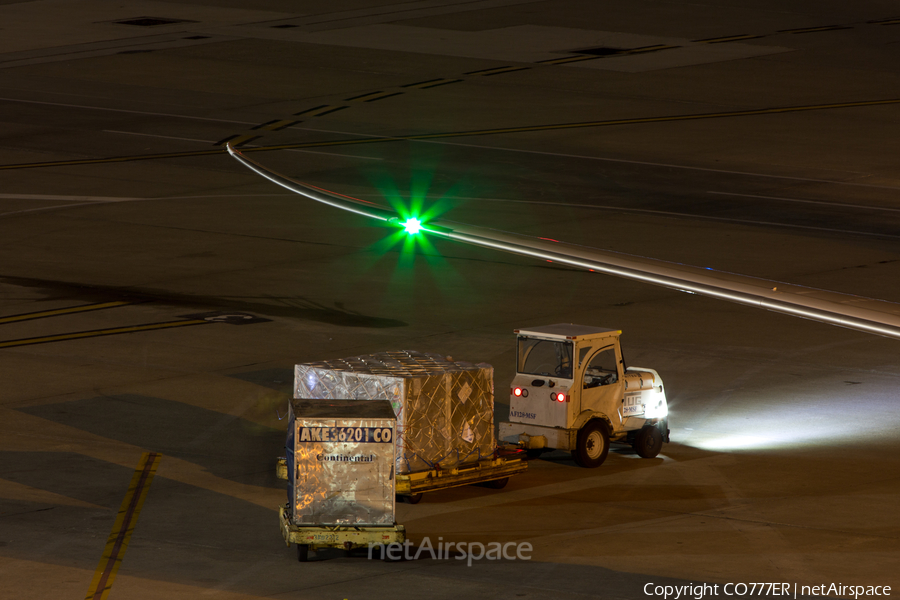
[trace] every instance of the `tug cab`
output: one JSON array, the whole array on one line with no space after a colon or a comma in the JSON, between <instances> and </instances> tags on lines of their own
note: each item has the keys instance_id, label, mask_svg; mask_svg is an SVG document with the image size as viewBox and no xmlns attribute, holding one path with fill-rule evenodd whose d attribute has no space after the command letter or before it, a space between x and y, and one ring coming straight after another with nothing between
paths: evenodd
<instances>
[{"instance_id":1,"label":"tug cab","mask_svg":"<svg viewBox=\"0 0 900 600\"><path fill-rule=\"evenodd\" d=\"M669 442L668 411L664 386L659 374L654 369L625 366L619 339L622 331L566 323L558 324L517 330L517 367L510 391L510 421L500 423L500 440L519 444L534 455L546 449L557 449L571 452L576 463L587 468L599 467L606 459L611 441L630 444L641 457L652 458L658 456L664 442Z\"/></svg>"}]
</instances>

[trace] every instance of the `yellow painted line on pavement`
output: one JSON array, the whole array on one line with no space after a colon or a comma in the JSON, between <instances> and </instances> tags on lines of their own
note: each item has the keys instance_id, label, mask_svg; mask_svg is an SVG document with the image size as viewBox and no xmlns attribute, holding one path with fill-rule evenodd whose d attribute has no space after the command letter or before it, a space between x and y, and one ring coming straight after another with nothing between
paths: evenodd
<instances>
[{"instance_id":1,"label":"yellow painted line on pavement","mask_svg":"<svg viewBox=\"0 0 900 600\"><path fill-rule=\"evenodd\" d=\"M137 520L162 456L158 453L144 453L141 458L119 510L104 550L85 598L85 600L103 600L107 598L135 527Z\"/></svg>"},{"instance_id":2,"label":"yellow painted line on pavement","mask_svg":"<svg viewBox=\"0 0 900 600\"><path fill-rule=\"evenodd\" d=\"M128 301L115 301L109 302L76 306L50 310L19 314L4 317L0 317L0 324L23 321L84 312L100 310L122 306L135 304L138 302Z\"/></svg>"},{"instance_id":3,"label":"yellow painted line on pavement","mask_svg":"<svg viewBox=\"0 0 900 600\"><path fill-rule=\"evenodd\" d=\"M403 88L408 88L427 89L444 85L461 82L464 80L460 79L448 79L439 78L399 86Z\"/></svg>"},{"instance_id":4,"label":"yellow painted line on pavement","mask_svg":"<svg viewBox=\"0 0 900 600\"><path fill-rule=\"evenodd\" d=\"M740 35L736 35L714 38L701 39L697 40L692 40L692 42L699 43L721 43L753 39L764 37L764 35L744 34Z\"/></svg>"},{"instance_id":5,"label":"yellow painted line on pavement","mask_svg":"<svg viewBox=\"0 0 900 600\"><path fill-rule=\"evenodd\" d=\"M656 45L627 49L622 49L609 54L595 55L582 54L577 56L569 56L561 58L538 61L536 64L547 65L560 65L577 62L581 62L590 60L607 59L639 54L656 52L669 49L673 49L681 47L677 45L669 45L660 44Z\"/></svg>"},{"instance_id":6,"label":"yellow painted line on pavement","mask_svg":"<svg viewBox=\"0 0 900 600\"><path fill-rule=\"evenodd\" d=\"M380 91L376 91L374 92L370 92L345 99L345 101L358 101L374 96L385 93L386 92Z\"/></svg>"},{"instance_id":7,"label":"yellow painted line on pavement","mask_svg":"<svg viewBox=\"0 0 900 600\"><path fill-rule=\"evenodd\" d=\"M521 67L511 67L500 70L495 70L491 72L481 73L481 76L491 76L513 72L517 71L528 70L533 67L523 66Z\"/></svg>"},{"instance_id":8,"label":"yellow painted line on pavement","mask_svg":"<svg viewBox=\"0 0 900 600\"><path fill-rule=\"evenodd\" d=\"M576 56L572 56L561 58L538 61L534 64L549 65L559 65L574 62L579 62L591 60L596 60L602 58L601 56L585 55L580 55Z\"/></svg>"},{"instance_id":9,"label":"yellow painted line on pavement","mask_svg":"<svg viewBox=\"0 0 900 600\"><path fill-rule=\"evenodd\" d=\"M217 146L223 146L226 142L230 142L233 147L238 147L262 136L250 134L246 134L242 135L234 135L219 141L214 144Z\"/></svg>"},{"instance_id":10,"label":"yellow painted line on pavement","mask_svg":"<svg viewBox=\"0 0 900 600\"><path fill-rule=\"evenodd\" d=\"M294 116L300 116L302 115L312 117L317 117L348 108L347 106L341 105L323 105L295 113Z\"/></svg>"},{"instance_id":11,"label":"yellow painted line on pavement","mask_svg":"<svg viewBox=\"0 0 900 600\"><path fill-rule=\"evenodd\" d=\"M419 89L428 89L441 86L457 83L464 81L463 79L453 79L449 80L445 80L435 83L428 85L423 85L419 86Z\"/></svg>"},{"instance_id":12,"label":"yellow painted line on pavement","mask_svg":"<svg viewBox=\"0 0 900 600\"><path fill-rule=\"evenodd\" d=\"M344 101L363 102L370 102L386 98L403 94L404 92L376 91L348 98Z\"/></svg>"},{"instance_id":13,"label":"yellow painted line on pavement","mask_svg":"<svg viewBox=\"0 0 900 600\"><path fill-rule=\"evenodd\" d=\"M280 120L276 119L255 126L250 129L255 130L277 131L299 123L302 121L294 120Z\"/></svg>"},{"instance_id":14,"label":"yellow painted line on pavement","mask_svg":"<svg viewBox=\"0 0 900 600\"><path fill-rule=\"evenodd\" d=\"M263 129L278 122L277 118L276 120L271 120L267 122L260 124L251 127L251 130L256 130Z\"/></svg>"},{"instance_id":15,"label":"yellow painted line on pavement","mask_svg":"<svg viewBox=\"0 0 900 600\"><path fill-rule=\"evenodd\" d=\"M297 120L281 120L274 123L267 125L261 128L270 131L278 131L292 126L301 122Z\"/></svg>"},{"instance_id":16,"label":"yellow painted line on pavement","mask_svg":"<svg viewBox=\"0 0 900 600\"><path fill-rule=\"evenodd\" d=\"M656 123L768 115L850 108L882 106L900 104L900 98L878 100L791 106L691 114L606 120L462 131L447 132L391 137L372 137L260 146L242 149L243 152L255 152L355 145L401 141L410 141L534 132L568 129ZM103 164L123 162L218 155L224 153L224 149L217 149L173 153L137 155L87 159L0 165L0 171L19 169Z\"/></svg>"},{"instance_id":17,"label":"yellow painted line on pavement","mask_svg":"<svg viewBox=\"0 0 900 600\"><path fill-rule=\"evenodd\" d=\"M77 332L5 341L0 341L0 348L6 348L73 340L122 334L198 325L211 323L211 321L196 319L182 320L141 325Z\"/></svg>"},{"instance_id":18,"label":"yellow painted line on pavement","mask_svg":"<svg viewBox=\"0 0 900 600\"><path fill-rule=\"evenodd\" d=\"M362 101L367 102L371 102L376 101L395 96L401 95L405 92L392 92L390 93L383 93L380 95L368 98Z\"/></svg>"},{"instance_id":19,"label":"yellow painted line on pavement","mask_svg":"<svg viewBox=\"0 0 900 600\"><path fill-rule=\"evenodd\" d=\"M466 72L465 75L476 75L487 76L521 70L529 69L532 67L522 66L502 66L504 67L499 67L481 70L470 72Z\"/></svg>"},{"instance_id":20,"label":"yellow painted line on pavement","mask_svg":"<svg viewBox=\"0 0 900 600\"><path fill-rule=\"evenodd\" d=\"M639 54L656 52L664 50L679 48L683 46L675 45L655 45L657 46L652 46L632 49L625 54Z\"/></svg>"},{"instance_id":21,"label":"yellow painted line on pavement","mask_svg":"<svg viewBox=\"0 0 900 600\"><path fill-rule=\"evenodd\" d=\"M295 144L271 145L245 149L244 152L251 152L313 147L351 145L396 141L409 141L516 133L546 131L568 129L683 121L777 114L846 108L900 104L900 98L880 100L796 106L692 114L567 123L491 129L435 133L406 136L338 140Z\"/></svg>"},{"instance_id":22,"label":"yellow painted line on pavement","mask_svg":"<svg viewBox=\"0 0 900 600\"><path fill-rule=\"evenodd\" d=\"M783 30L779 30L778 33L789 33L796 34L827 31L851 29L853 28L852 26L836 25L825 26Z\"/></svg>"}]
</instances>

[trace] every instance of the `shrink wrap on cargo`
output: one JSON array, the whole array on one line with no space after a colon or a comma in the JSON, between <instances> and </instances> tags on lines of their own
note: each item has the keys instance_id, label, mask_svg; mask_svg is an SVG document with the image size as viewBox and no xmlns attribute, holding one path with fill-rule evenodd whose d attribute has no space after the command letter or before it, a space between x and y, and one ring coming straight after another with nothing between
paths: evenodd
<instances>
[{"instance_id":1,"label":"shrink wrap on cargo","mask_svg":"<svg viewBox=\"0 0 900 600\"><path fill-rule=\"evenodd\" d=\"M406 351L397 351L295 365L294 398L322 399L345 398L369 400L381 399L390 401L397 418L396 447L397 472L402 474L440 467L447 468L491 457L495 449L493 418L493 369L490 365L452 361L440 355Z\"/></svg>"}]
</instances>

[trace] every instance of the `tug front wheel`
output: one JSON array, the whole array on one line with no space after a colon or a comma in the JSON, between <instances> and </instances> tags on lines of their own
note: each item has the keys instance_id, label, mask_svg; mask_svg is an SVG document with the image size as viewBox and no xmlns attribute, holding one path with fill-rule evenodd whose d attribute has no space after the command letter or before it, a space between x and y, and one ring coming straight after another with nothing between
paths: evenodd
<instances>
[{"instance_id":1,"label":"tug front wheel","mask_svg":"<svg viewBox=\"0 0 900 600\"><path fill-rule=\"evenodd\" d=\"M598 418L590 421L577 433L576 446L572 454L577 465L586 468L597 468L605 461L609 451L609 436L606 424Z\"/></svg>"},{"instance_id":2,"label":"tug front wheel","mask_svg":"<svg viewBox=\"0 0 900 600\"><path fill-rule=\"evenodd\" d=\"M662 434L658 427L654 426L646 426L639 431L634 440L633 446L637 454L643 458L654 458L658 455L662 448L663 442Z\"/></svg>"}]
</instances>

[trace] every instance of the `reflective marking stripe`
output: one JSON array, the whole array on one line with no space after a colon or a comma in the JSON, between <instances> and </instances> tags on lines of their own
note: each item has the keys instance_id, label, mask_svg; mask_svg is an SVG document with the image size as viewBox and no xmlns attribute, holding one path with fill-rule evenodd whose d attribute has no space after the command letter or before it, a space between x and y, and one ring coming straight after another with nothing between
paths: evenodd
<instances>
[{"instance_id":1,"label":"reflective marking stripe","mask_svg":"<svg viewBox=\"0 0 900 600\"><path fill-rule=\"evenodd\" d=\"M121 301L110 302L77 306L51 310L20 314L4 317L0 317L0 324L13 322L17 322L50 317L61 315L99 310L134 304L137 302Z\"/></svg>"},{"instance_id":2,"label":"reflective marking stripe","mask_svg":"<svg viewBox=\"0 0 900 600\"><path fill-rule=\"evenodd\" d=\"M144 453L141 458L122 503L86 596L84 600L106 600L135 527L137 519L162 456L158 453Z\"/></svg>"}]
</instances>

